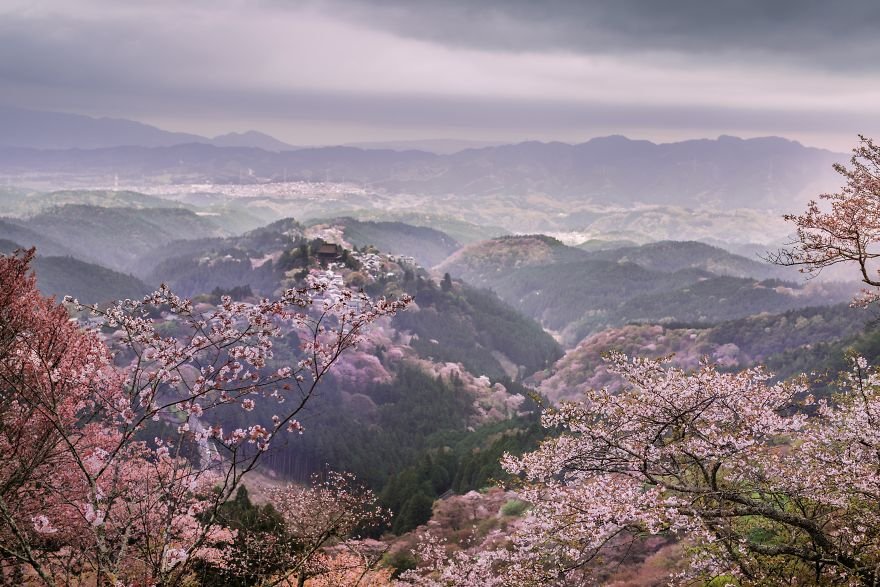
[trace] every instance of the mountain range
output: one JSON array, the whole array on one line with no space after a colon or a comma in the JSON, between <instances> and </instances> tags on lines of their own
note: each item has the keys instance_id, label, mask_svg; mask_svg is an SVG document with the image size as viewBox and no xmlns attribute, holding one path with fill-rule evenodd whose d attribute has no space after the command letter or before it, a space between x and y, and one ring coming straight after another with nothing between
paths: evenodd
<instances>
[{"instance_id":1,"label":"mountain range","mask_svg":"<svg viewBox=\"0 0 880 587\"><path fill-rule=\"evenodd\" d=\"M406 148L419 142L386 143L387 149L344 146L297 149L260 133L227 134L212 139L184 133L171 133L133 121L0 108L0 173L10 187L0 193L5 204L15 205L17 215L32 215L47 205L45 198L32 198L27 190L103 186L155 187L154 194L174 199L174 206L198 204L219 223L237 233L289 215L304 221L347 216L360 220L394 221L442 229L462 244L510 232L551 234L572 245L594 239L633 244L687 238L718 244L778 246L767 238L784 239L787 229L781 215L801 210L809 199L838 188L841 180L831 165L847 159L844 154L813 148L778 137L743 139L728 136L661 144L615 136L596 138L580 144L529 142L509 145L479 146L441 153ZM452 150L454 141L433 144ZM423 260L431 265L442 259L438 256ZM17 191L10 186L29 186Z\"/></svg>"},{"instance_id":2,"label":"mountain range","mask_svg":"<svg viewBox=\"0 0 880 587\"><path fill-rule=\"evenodd\" d=\"M30 174L116 175L123 181L219 182L223 183L279 181L283 178L356 183L374 190L432 196L513 198L532 207L545 208L559 204L572 215L578 214L573 202L632 207L637 204L672 205L696 208L747 208L788 211L802 207L804 200L835 188L841 183L831 164L847 159L844 155L814 148L776 137L746 139L724 137L660 144L614 136L576 144L527 142L514 145L468 149L448 156L419 151L367 150L349 147L325 147L276 152L250 147L225 147L196 143L155 147L129 146L92 149L66 149L0 148L0 173L13 177Z\"/></svg>"},{"instance_id":3,"label":"mountain range","mask_svg":"<svg viewBox=\"0 0 880 587\"><path fill-rule=\"evenodd\" d=\"M491 288L513 307L555 332L559 340L570 345L597 331L630 323L671 324L675 323L708 324L765 312L779 313L798 307L842 302L853 295L853 285L785 282L778 278L792 276L790 272L701 243L691 242L666 242L594 252L565 246L561 242L543 235L521 235L504 237L467 245L435 268L437 273L447 273L474 285Z\"/></svg>"},{"instance_id":4,"label":"mountain range","mask_svg":"<svg viewBox=\"0 0 880 587\"><path fill-rule=\"evenodd\" d=\"M251 147L274 151L288 150L296 148L265 134L255 131L240 133L233 132L210 138L188 133L166 131L151 125L125 119L103 117L99 118L69 113L41 111L9 107L0 107L0 128L4 129L0 137L0 147L18 147L40 149L94 149L124 146L163 147L189 143L201 143L224 147Z\"/></svg>"}]
</instances>

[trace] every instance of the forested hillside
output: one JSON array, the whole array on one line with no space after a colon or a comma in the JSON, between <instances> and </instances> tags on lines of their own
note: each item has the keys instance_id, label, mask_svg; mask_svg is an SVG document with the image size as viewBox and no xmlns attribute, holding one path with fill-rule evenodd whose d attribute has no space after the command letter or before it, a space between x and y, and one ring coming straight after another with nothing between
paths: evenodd
<instances>
[{"instance_id":1,"label":"forested hillside","mask_svg":"<svg viewBox=\"0 0 880 587\"><path fill-rule=\"evenodd\" d=\"M716 275L763 280L770 279L798 279L796 271L769 264L756 257L750 258L733 254L720 248L699 242L661 241L640 246L621 246L593 252L591 258L608 260L620 263L632 263L648 269L665 272L674 272L686 269L700 269Z\"/></svg>"},{"instance_id":2,"label":"forested hillside","mask_svg":"<svg viewBox=\"0 0 880 587\"><path fill-rule=\"evenodd\" d=\"M517 438L521 426L533 426L536 407L518 380L548 367L563 355L560 347L537 323L515 311L492 293L459 281L432 278L425 270L400 258L410 255L378 253L379 246L411 237L410 242L439 247L436 258L459 245L440 232L394 223L351 224L370 228L359 235L374 235L377 245L364 239L359 251L342 248L338 258L329 261L317 255L325 240L308 238L302 225L288 218L237 236L205 237L198 232L184 234L190 238L157 243L132 263L145 282L69 257L38 257L31 262L44 293L73 295L86 302L139 297L162 281L180 294L194 297L201 313L219 305L224 294L245 302L277 294L286 287L300 287L309 272L329 278L334 284L351 283L367 289L374 296L412 294L414 302L409 310L376 325L368 343L342 360L299 420L309 434L277 443L266 463L275 474L301 482L328 466L352 472L379 492L392 486L401 470L423 470L425 459L445 458L447 472L415 496L392 498L393 488L384 493L383 502L406 521L394 523L394 530L402 533L425 521L426 510L416 508L450 489L475 490L499 470L494 460L501 447L490 430L507 430ZM258 404L253 413L221 408L217 412L225 429L241 428L250 417L271 418L271 407ZM150 207L105 209L122 213L117 217L146 225L171 209ZM272 365L282 365L302 357L297 337L276 346ZM72 217L70 208L47 208L36 217L38 223L59 225ZM175 336L181 329L174 315L161 311L153 316L164 334ZM483 445L491 451L476 461L470 453ZM123 240L119 231L89 237ZM135 250L138 243L120 243ZM4 250L19 248L11 241Z\"/></svg>"},{"instance_id":3,"label":"forested hillside","mask_svg":"<svg viewBox=\"0 0 880 587\"><path fill-rule=\"evenodd\" d=\"M66 252L84 260L100 263L117 270L130 271L136 258L161 245L179 239L222 235L222 230L209 220L185 209L169 208L134 208L116 207L110 208L78 204L71 204L44 211L25 219L6 219L8 223L14 225L10 237L21 243L41 245L40 249L51 248L54 243L62 244ZM21 234L38 234L32 238Z\"/></svg>"},{"instance_id":4,"label":"forested hillside","mask_svg":"<svg viewBox=\"0 0 880 587\"><path fill-rule=\"evenodd\" d=\"M52 295L61 300L66 294L89 303L110 301L129 298L140 298L150 291L146 285L134 276L117 272L102 266L84 262L70 256L37 256L31 265L37 277L37 284L41 292L47 295ZM0 254L8 255L25 247L11 241L0 238Z\"/></svg>"},{"instance_id":5,"label":"forested hillside","mask_svg":"<svg viewBox=\"0 0 880 587\"><path fill-rule=\"evenodd\" d=\"M836 303L849 298L856 287L837 284L782 282L777 279L766 279L767 275L780 274L782 270L699 243L663 243L590 252L565 246L558 241L544 237L523 236L503 238L467 246L437 268L492 289L516 308L539 321L548 329L561 332L564 342L573 343L594 332L632 322L651 323L711 323L768 312L778 313L799 307Z\"/></svg>"},{"instance_id":6,"label":"forested hillside","mask_svg":"<svg viewBox=\"0 0 880 587\"><path fill-rule=\"evenodd\" d=\"M726 370L738 370L758 365L767 365L778 377L786 379L808 371L828 383L846 369L845 352L847 348L857 348L868 357L876 355L868 343L876 334L872 316L843 304L831 306L796 309L779 314L761 314L714 324L632 324L617 328L610 328L588 336L549 369L537 373L528 381L552 401L576 400L589 390L608 386L617 390L623 381L609 372L604 356L612 350L631 356L659 358L671 356L674 364L685 369L696 369L704 357Z\"/></svg>"}]
</instances>

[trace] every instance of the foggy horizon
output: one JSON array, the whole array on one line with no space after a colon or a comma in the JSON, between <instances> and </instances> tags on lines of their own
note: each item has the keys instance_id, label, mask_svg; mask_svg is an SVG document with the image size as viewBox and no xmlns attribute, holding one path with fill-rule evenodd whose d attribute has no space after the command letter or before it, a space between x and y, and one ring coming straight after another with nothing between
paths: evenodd
<instances>
[{"instance_id":1,"label":"foggy horizon","mask_svg":"<svg viewBox=\"0 0 880 587\"><path fill-rule=\"evenodd\" d=\"M682 133L674 133L669 136L640 135L635 133L628 134L617 132L579 137L574 135L571 139L552 137L529 136L502 138L464 138L458 135L443 136L411 135L366 136L349 140L308 144L300 144L282 139L280 135L273 132L271 128L244 127L203 133L185 128L163 126L144 120L114 116L99 116L70 111L45 111L20 108L31 112L68 114L88 117L95 120L109 120L133 122L154 127L163 132L189 134L210 140L223 137L227 135L242 135L252 132L261 133L286 143L295 149L321 148L339 146L350 146L364 148L382 148L422 150L431 151L430 145L435 142L441 144L437 153L451 153L461 149L508 145L532 142L549 143L557 142L572 145L587 143L593 140L620 137L633 141L647 141L657 145L661 145L703 140L716 141L725 137L731 137L744 140L768 138L778 138L799 143L808 148L815 148L845 153L849 148L843 142L841 148L836 149L803 141L780 134L741 133L737 134L721 132L714 134L701 135ZM849 142L850 147L858 137L853 136L853 140ZM444 148L447 142L452 148Z\"/></svg>"},{"instance_id":2,"label":"foggy horizon","mask_svg":"<svg viewBox=\"0 0 880 587\"><path fill-rule=\"evenodd\" d=\"M510 143L532 140L578 143L613 134L660 143L699 138L781 136L811 146L847 152L860 134L876 134L880 111L880 85L871 62L860 57L873 52L880 9L869 2L850 2L844 7L829 7L820 2L748 2L710 7L684 0L661 6L628 1L611 4L569 2L443 3L349 0L244 3L232 0L216 3L121 5L98 0L73 3L12 1L0 9L0 81L4 88L0 105L135 120L167 130L210 136L255 129L295 146L440 139Z\"/></svg>"}]
</instances>

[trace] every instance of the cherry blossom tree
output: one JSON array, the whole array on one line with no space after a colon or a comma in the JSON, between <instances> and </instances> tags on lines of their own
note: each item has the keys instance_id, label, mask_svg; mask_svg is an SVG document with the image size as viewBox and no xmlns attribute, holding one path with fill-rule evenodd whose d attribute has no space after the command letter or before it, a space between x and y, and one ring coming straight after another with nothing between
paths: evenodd
<instances>
[{"instance_id":1,"label":"cherry blossom tree","mask_svg":"<svg viewBox=\"0 0 880 587\"><path fill-rule=\"evenodd\" d=\"M345 562L355 562L351 568L362 570L365 575L375 566L384 551L364 547L357 539L357 533L388 523L391 513L379 506L373 492L361 484L350 474L331 472L324 479L314 478L311 487L289 485L283 488L270 488L267 496L282 515L286 529L300 548L295 564L289 566L288 575L297 575L297 585L304 585L309 577L319 577L345 572ZM312 554L331 544L337 544L337 550L345 551L336 557L313 557Z\"/></svg>"},{"instance_id":2,"label":"cherry blossom tree","mask_svg":"<svg viewBox=\"0 0 880 587\"><path fill-rule=\"evenodd\" d=\"M785 218L795 224L796 232L793 247L770 256L771 261L783 265L799 266L803 272L816 274L826 267L843 263L853 263L857 266L860 279L873 288L880 287L880 276L876 262L880 254L880 148L871 140L860 135L860 144L854 149L850 167L836 163L834 167L845 179L846 183L839 193L821 195L820 200L826 201L831 209L823 210L818 201L811 201L802 215L786 215ZM866 304L878 299L876 292L868 292L859 302Z\"/></svg>"},{"instance_id":3,"label":"cherry blossom tree","mask_svg":"<svg viewBox=\"0 0 880 587\"><path fill-rule=\"evenodd\" d=\"M358 533L387 523L390 513L379 506L373 492L358 482L352 474L330 472L325 475L314 475L311 485L289 485L265 488L265 496L272 509L272 515L281 522L258 532L243 532L223 552L221 568L228 577L249 577L251 584L268 586L293 584L303 586L310 578L319 584L330 577L353 576L371 576L386 547L360 541ZM331 546L335 552L327 552Z\"/></svg>"},{"instance_id":4,"label":"cherry blossom tree","mask_svg":"<svg viewBox=\"0 0 880 587\"><path fill-rule=\"evenodd\" d=\"M689 572L669 579L673 582L720 580L735 585L875 585L880 578L880 427L880 375L858 359L835 400L815 403L816 416L808 417L803 409L813 403L801 382L773 383L761 368L734 374L720 373L709 363L691 374L657 360L631 359L617 353L609 356L610 368L628 381L628 388L614 395L605 390L589 392L584 402L566 404L543 415L544 425L561 431L529 455L504 458L504 468L522 478L521 496L534 506L505 546L481 552L446 553L444 545L429 540L422 549L423 569L408 576L409 583L426 586L481 585L559 585L587 583L604 555L646 535L666 534L686 542L691 558Z\"/></svg>"},{"instance_id":5,"label":"cherry blossom tree","mask_svg":"<svg viewBox=\"0 0 880 587\"><path fill-rule=\"evenodd\" d=\"M395 584L392 578L393 570L388 568L377 568L375 555L359 551L345 550L322 558L321 562L322 572L306 580L303 587L390 587Z\"/></svg>"},{"instance_id":6,"label":"cherry blossom tree","mask_svg":"<svg viewBox=\"0 0 880 587\"><path fill-rule=\"evenodd\" d=\"M39 295L28 267L34 253L30 251L0 258L0 444L5 458L0 463L0 556L6 578L13 583L26 574L50 585L86 580L99 584L176 584L188 577L194 560L217 560L235 536L217 524L217 513L278 437L303 431L296 417L318 389L318 384L345 351L357 345L371 322L404 308L408 300L388 301L330 287L326 281L311 278L305 287L285 291L279 298L248 304L223 298L220 306L206 313L194 312L192 304L163 287L141 301L126 300L103 309L68 300L73 310L91 313L111 340L111 353L97 331L86 331L70 320L67 309ZM252 413L259 401L272 406L273 415L242 428L224 431L220 421L221 410L240 409ZM273 355L273 342L292 330L303 343L297 363L280 365ZM163 335L152 317L161 311L173 317L176 335ZM144 436L158 426L164 432L151 439Z\"/></svg>"}]
</instances>

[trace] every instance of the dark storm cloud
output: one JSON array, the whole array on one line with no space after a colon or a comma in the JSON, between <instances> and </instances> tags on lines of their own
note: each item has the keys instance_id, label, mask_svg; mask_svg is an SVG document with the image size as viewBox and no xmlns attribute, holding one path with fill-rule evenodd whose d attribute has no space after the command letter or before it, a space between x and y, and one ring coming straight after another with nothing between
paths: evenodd
<instances>
[{"instance_id":1,"label":"dark storm cloud","mask_svg":"<svg viewBox=\"0 0 880 587\"><path fill-rule=\"evenodd\" d=\"M442 0L332 0L318 4L333 7L335 13L358 19L403 35L458 46L466 46L505 51L564 50L589 53L630 53L664 51L735 60L761 56L795 62L808 67L871 69L878 67L877 52L880 47L880 3L873 0L668 0L664 1L642 0Z\"/></svg>"},{"instance_id":2,"label":"dark storm cloud","mask_svg":"<svg viewBox=\"0 0 880 587\"><path fill-rule=\"evenodd\" d=\"M167 55L163 55L161 47L131 51L136 42L129 29L120 29L98 22L71 23L59 20L44 21L14 20L0 20L0 76L9 91L11 84L48 84L62 88L79 88L90 87L108 90L138 87L138 81L160 73L160 63L167 62ZM144 50L155 51L148 59L137 58Z\"/></svg>"}]
</instances>

